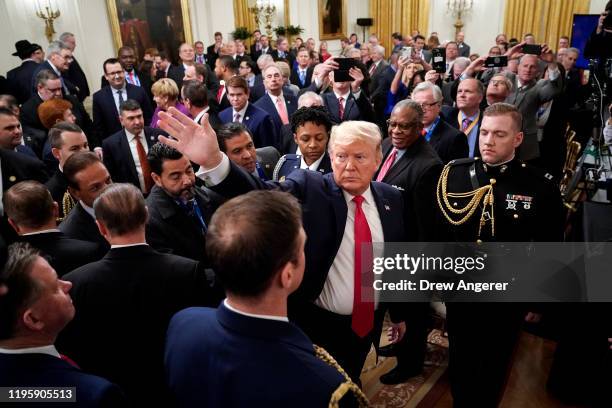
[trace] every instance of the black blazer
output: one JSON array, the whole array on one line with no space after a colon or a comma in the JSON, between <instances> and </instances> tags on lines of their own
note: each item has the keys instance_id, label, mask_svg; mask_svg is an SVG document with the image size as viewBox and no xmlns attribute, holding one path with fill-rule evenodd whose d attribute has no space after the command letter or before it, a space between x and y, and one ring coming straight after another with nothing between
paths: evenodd
<instances>
[{"instance_id":1,"label":"black blazer","mask_svg":"<svg viewBox=\"0 0 612 408\"><path fill-rule=\"evenodd\" d=\"M57 404L58 406L93 407L119 408L128 406L125 396L118 387L107 380L82 371L62 359L46 354L38 353L16 354L6 354L0 353L0 385L10 387L75 387L76 399L77 403ZM15 405L35 406L35 403L31 404L17 404Z\"/></svg>"},{"instance_id":2,"label":"black blazer","mask_svg":"<svg viewBox=\"0 0 612 408\"><path fill-rule=\"evenodd\" d=\"M151 88L153 81L149 73L143 73L134 68L133 71L137 76L140 83L140 87L144 90L149 99L150 103L154 102L153 101L153 97L152 93ZM104 76L101 76L101 81L100 90L105 87L110 85ZM127 73L126 76L127 78Z\"/></svg>"},{"instance_id":3,"label":"black blazer","mask_svg":"<svg viewBox=\"0 0 612 408\"><path fill-rule=\"evenodd\" d=\"M295 142L293 133L290 124L281 126L280 139L280 153L284 155L285 154L295 154L297 150L297 145Z\"/></svg>"},{"instance_id":4,"label":"black blazer","mask_svg":"<svg viewBox=\"0 0 612 408\"><path fill-rule=\"evenodd\" d=\"M451 160L468 157L469 153L469 148L466 135L461 132L447 123L444 119L441 118L431 135L429 142L445 165L447 163Z\"/></svg>"},{"instance_id":5,"label":"black blazer","mask_svg":"<svg viewBox=\"0 0 612 408\"><path fill-rule=\"evenodd\" d=\"M358 99L356 99L351 92L345 105L344 115L342 119L339 118L339 105L338 100L333 92L328 92L321 95L325 106L329 112L331 121L335 124L350 120L363 120L375 123L375 116L371 105L368 99L362 90Z\"/></svg>"},{"instance_id":6,"label":"black blazer","mask_svg":"<svg viewBox=\"0 0 612 408\"><path fill-rule=\"evenodd\" d=\"M51 266L55 269L59 277L79 267L99 259L103 256L97 244L90 242L68 238L63 232L50 232L39 234L21 236L20 241L27 242L34 247L42 251L47 257Z\"/></svg>"},{"instance_id":7,"label":"black blazer","mask_svg":"<svg viewBox=\"0 0 612 408\"><path fill-rule=\"evenodd\" d=\"M290 77L290 82L295 85L302 89L307 87L311 84L314 67L310 66L312 67L308 67L306 71L306 75L304 84L303 85L300 81L299 74L299 68L293 68L292 66Z\"/></svg>"},{"instance_id":8,"label":"black blazer","mask_svg":"<svg viewBox=\"0 0 612 408\"><path fill-rule=\"evenodd\" d=\"M48 60L46 60L37 66L34 70L31 77L30 82L31 86L32 94L37 94L36 80L36 76L40 71L44 70L48 70L55 73L53 68ZM68 91L68 94L63 87L62 92L63 96L71 95L76 96L78 93L78 89L62 72L61 79L62 81Z\"/></svg>"},{"instance_id":9,"label":"black blazer","mask_svg":"<svg viewBox=\"0 0 612 408\"><path fill-rule=\"evenodd\" d=\"M157 250L171 253L200 261L205 260L205 233L203 233L197 220L188 216L168 194L158 186L154 186L146 200L149 213L149 218L146 228L147 242ZM215 210L222 203L223 199L209 189L195 187L196 199L207 226Z\"/></svg>"},{"instance_id":10,"label":"black blazer","mask_svg":"<svg viewBox=\"0 0 612 408\"><path fill-rule=\"evenodd\" d=\"M459 108L455 107L442 106L440 115L448 124L457 129L461 129L461 124L458 123L458 118ZM480 157L479 144L479 132L477 132L475 144L474 155L476 157ZM480 128L482 121L483 117L482 110L481 110L478 123L478 128ZM466 138L467 141L467 135Z\"/></svg>"},{"instance_id":11,"label":"black blazer","mask_svg":"<svg viewBox=\"0 0 612 408\"><path fill-rule=\"evenodd\" d=\"M57 342L58 350L70 356L86 371L102 376L118 384L135 406L169 406L164 378L163 363L163 352L167 328L170 318L181 309L196 305L217 306L211 298L206 276L195 261L173 255L159 253L147 245L112 249L99 261L80 267L63 277L74 284L70 293L77 311L74 319L60 335Z\"/></svg>"},{"instance_id":12,"label":"black blazer","mask_svg":"<svg viewBox=\"0 0 612 408\"><path fill-rule=\"evenodd\" d=\"M60 224L58 228L69 238L87 241L96 243L103 254L111 247L100 233L94 219L82 206L79 201L77 204Z\"/></svg>"},{"instance_id":13,"label":"black blazer","mask_svg":"<svg viewBox=\"0 0 612 408\"><path fill-rule=\"evenodd\" d=\"M122 129L104 140L102 144L104 153L103 158L104 163L115 183L131 183L140 189L141 187L133 157L130 148L125 129ZM167 135L167 133L160 129L152 128L145 126L144 133L146 142L149 149L157 142L159 135Z\"/></svg>"},{"instance_id":14,"label":"black blazer","mask_svg":"<svg viewBox=\"0 0 612 408\"><path fill-rule=\"evenodd\" d=\"M63 76L76 86L78 90L76 96L81 103L86 97L90 95L90 91L85 74L79 64L75 57L71 63L70 63L68 71Z\"/></svg>"},{"instance_id":15,"label":"black blazer","mask_svg":"<svg viewBox=\"0 0 612 408\"><path fill-rule=\"evenodd\" d=\"M119 113L115 104L113 89L109 86L107 86L94 93L92 109L93 111L93 124L96 136L99 142L98 146L108 137L121 130L122 126L119 119ZM132 85L126 82L126 95L122 95L126 99L132 99L136 101L140 104L143 114L145 123L150 123L153 112L150 101L142 87Z\"/></svg>"},{"instance_id":16,"label":"black blazer","mask_svg":"<svg viewBox=\"0 0 612 408\"><path fill-rule=\"evenodd\" d=\"M2 188L5 191L14 185L22 181L31 180L39 181L40 183L44 183L49 179L45 167L42 161L28 156L21 153L6 149L0 147L0 162L2 174Z\"/></svg>"},{"instance_id":17,"label":"black blazer","mask_svg":"<svg viewBox=\"0 0 612 408\"><path fill-rule=\"evenodd\" d=\"M156 81L162 78L169 78L175 81L180 91L181 90L184 74L184 69L181 64L180 66L170 65L167 72L158 70L156 73Z\"/></svg>"},{"instance_id":18,"label":"black blazer","mask_svg":"<svg viewBox=\"0 0 612 408\"><path fill-rule=\"evenodd\" d=\"M67 191L68 187L68 182L62 171L60 171L57 167L52 176L45 184L51 195L53 199L59 206L60 218L62 218L66 215L63 212L63 199L64 195Z\"/></svg>"},{"instance_id":19,"label":"black blazer","mask_svg":"<svg viewBox=\"0 0 612 408\"><path fill-rule=\"evenodd\" d=\"M31 81L35 70L39 64L32 60L22 62L20 66L14 68L7 72L7 79L11 86L15 97L20 105L26 102L32 95Z\"/></svg>"},{"instance_id":20,"label":"black blazer","mask_svg":"<svg viewBox=\"0 0 612 408\"><path fill-rule=\"evenodd\" d=\"M409 240L429 241L435 239L435 233L431 227L435 218L437 208L435 194L437 182L443 166L435 150L420 136L413 144L408 147L403 155L389 170L381 181L391 185L402 192L408 205L405 214L408 223L414 227L408 231ZM392 149L391 138L385 138L382 143L383 157L383 164ZM378 171L373 178L378 177Z\"/></svg>"}]
</instances>

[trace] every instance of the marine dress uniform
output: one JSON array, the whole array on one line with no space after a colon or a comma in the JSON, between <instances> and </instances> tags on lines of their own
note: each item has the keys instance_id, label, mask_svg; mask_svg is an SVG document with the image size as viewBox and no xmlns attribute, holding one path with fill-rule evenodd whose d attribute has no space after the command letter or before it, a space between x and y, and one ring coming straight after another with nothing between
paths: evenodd
<instances>
[{"instance_id":1,"label":"marine dress uniform","mask_svg":"<svg viewBox=\"0 0 612 408\"><path fill-rule=\"evenodd\" d=\"M563 208L558 187L551 181L552 177L531 166L516 159L496 166L485 163L479 158L452 160L443 170L437 185L437 204L442 225L448 242L530 242L534 241L547 242L561 241L563 236ZM502 395L512 355L527 308L525 304L511 303L458 303L448 302L447 307L447 319L450 351L449 364L451 387L455 407L496 407Z\"/></svg>"}]
</instances>

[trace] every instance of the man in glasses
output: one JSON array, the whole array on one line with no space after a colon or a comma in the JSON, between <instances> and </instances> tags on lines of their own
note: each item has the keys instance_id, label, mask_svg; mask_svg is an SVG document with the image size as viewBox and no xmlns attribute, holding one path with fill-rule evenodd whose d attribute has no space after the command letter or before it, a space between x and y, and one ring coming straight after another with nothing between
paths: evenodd
<instances>
[{"instance_id":1,"label":"man in glasses","mask_svg":"<svg viewBox=\"0 0 612 408\"><path fill-rule=\"evenodd\" d=\"M411 100L402 100L396 104L387 123L389 137L382 141L383 162L375 176L375 180L389 184L401 191L405 201L413 204L405 213L413 228L409 233L409 241L435 241L432 227L435 215L435 187L442 168L442 163L436 152L422 135L424 112L420 104ZM405 325L409 328L400 342L381 348L380 355L396 355L398 362L395 368L380 377L382 384L399 384L421 373L426 349L426 335L428 305L424 303L419 307L415 307Z\"/></svg>"}]
</instances>

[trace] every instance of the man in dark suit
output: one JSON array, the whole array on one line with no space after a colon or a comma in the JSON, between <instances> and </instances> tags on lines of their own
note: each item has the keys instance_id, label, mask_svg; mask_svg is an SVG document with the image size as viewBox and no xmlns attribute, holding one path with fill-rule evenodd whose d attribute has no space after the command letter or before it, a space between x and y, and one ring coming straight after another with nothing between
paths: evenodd
<instances>
[{"instance_id":1,"label":"man in dark suit","mask_svg":"<svg viewBox=\"0 0 612 408\"><path fill-rule=\"evenodd\" d=\"M15 230L20 237L20 241L27 242L44 253L48 261L60 277L76 268L99 259L101 255L98 247L95 243L68 238L56 228L56 221L58 213L58 204L54 202L49 192L42 183L34 181L24 181L13 186L4 193L5 210L9 223Z\"/></svg>"},{"instance_id":2,"label":"man in dark suit","mask_svg":"<svg viewBox=\"0 0 612 408\"><path fill-rule=\"evenodd\" d=\"M269 43L269 39L267 35L261 35L260 39L260 43L261 47L260 50L255 52L255 54L252 54L255 61L257 61L260 56L266 54L270 54L271 56L274 50L272 48Z\"/></svg>"},{"instance_id":3,"label":"man in dark suit","mask_svg":"<svg viewBox=\"0 0 612 408\"><path fill-rule=\"evenodd\" d=\"M52 154L58 161L58 165L48 182L45 185L49 190L53 199L59 206L59 211L58 218L61 220L67 215L76 204L76 202L68 190L68 181L65 176L63 170L66 160L75 153L82 151L89 151L89 147L87 139L85 135L77 125L66 122L60 122L50 129L48 136Z\"/></svg>"},{"instance_id":4,"label":"man in dark suit","mask_svg":"<svg viewBox=\"0 0 612 408\"><path fill-rule=\"evenodd\" d=\"M289 67L292 69L295 57L291 53L289 49L289 43L287 39L283 37L277 39L277 49L271 51L271 55L275 61L286 61L289 63Z\"/></svg>"},{"instance_id":5,"label":"man in dark suit","mask_svg":"<svg viewBox=\"0 0 612 408\"><path fill-rule=\"evenodd\" d=\"M79 101L83 102L86 97L90 95L90 90L87 81L87 79L80 65L74 56L74 51L76 47L76 39L73 33L65 32L59 36L59 40L66 44L72 53L73 54L72 61L67 71L64 75L68 80L76 86L78 90L76 95Z\"/></svg>"},{"instance_id":6,"label":"man in dark suit","mask_svg":"<svg viewBox=\"0 0 612 408\"><path fill-rule=\"evenodd\" d=\"M169 386L180 407L235 407L251 406L262 407L282 406L303 407L321 407L330 405L331 395L342 386L349 389L348 397L356 396L367 405L367 401L356 385L320 359L325 353L316 347L299 328L289 321L287 311L287 297L298 288L304 275L305 263L304 249L306 238L301 222L300 206L296 199L283 193L256 191L236 198L220 207L210 228L207 249L215 270L223 282L227 297L217 310L204 308L190 308L177 313L170 322L165 355L165 365Z\"/></svg>"},{"instance_id":7,"label":"man in dark suit","mask_svg":"<svg viewBox=\"0 0 612 408\"><path fill-rule=\"evenodd\" d=\"M373 47L370 54L372 59L372 63L369 67L368 70L370 81L368 93L371 98L375 99L379 96L378 93L382 93L381 87L382 83L383 75L389 65L387 61L385 61L385 51L383 47L378 45ZM385 95L386 98L386 92Z\"/></svg>"},{"instance_id":8,"label":"man in dark suit","mask_svg":"<svg viewBox=\"0 0 612 408\"><path fill-rule=\"evenodd\" d=\"M96 143L97 139L93 135L93 125L89 115L83 106L74 95L62 96L62 88L61 81L56 74L48 70L43 70L36 74L37 91L22 107L20 111L20 120L23 125L46 132L48 129L42 124L38 114L38 108L43 102L53 98L61 98L71 103L72 107L71 111L76 118L76 122L85 133L91 146L95 148L100 146Z\"/></svg>"},{"instance_id":9,"label":"man in dark suit","mask_svg":"<svg viewBox=\"0 0 612 408\"><path fill-rule=\"evenodd\" d=\"M24 143L23 138L23 133L19 119L15 111L0 106L0 148L17 151L19 153L24 154L38 160L37 156L31 148Z\"/></svg>"},{"instance_id":10,"label":"man in dark suit","mask_svg":"<svg viewBox=\"0 0 612 408\"><path fill-rule=\"evenodd\" d=\"M290 173L297 169L306 169L324 174L331 172L331 163L327 149L327 145L332 124L328 114L324 107L303 107L297 110L291 117L291 131L295 147L292 153L285 154L280 158L274 171L274 181L284 180ZM299 98L301 102L304 96Z\"/></svg>"},{"instance_id":11,"label":"man in dark suit","mask_svg":"<svg viewBox=\"0 0 612 408\"><path fill-rule=\"evenodd\" d=\"M232 106L220 112L219 117L222 123L238 122L243 124L250 130L256 147L272 146L277 147L279 143L274 124L269 114L261 109L248 102L249 90L246 82L243 77L235 76L228 80L227 87L229 99Z\"/></svg>"},{"instance_id":12,"label":"man in dark suit","mask_svg":"<svg viewBox=\"0 0 612 408\"><path fill-rule=\"evenodd\" d=\"M212 215L223 199L212 191L196 186L196 180L193 168L189 160L179 152L162 144L156 144L149 150L148 159L155 185L147 198L147 206L149 213L149 219L146 228L147 242L157 250L171 253L200 261L205 260L204 246L205 242L205 235Z\"/></svg>"},{"instance_id":13,"label":"man in dark suit","mask_svg":"<svg viewBox=\"0 0 612 408\"><path fill-rule=\"evenodd\" d=\"M6 77L10 84L17 100L20 105L26 102L32 94L31 83L34 72L38 65L44 61L44 54L40 45L31 43L27 40L20 40L15 43L16 52L11 55L18 56L22 61L21 65L8 71Z\"/></svg>"},{"instance_id":14,"label":"man in dark suit","mask_svg":"<svg viewBox=\"0 0 612 408\"><path fill-rule=\"evenodd\" d=\"M218 117L217 112L214 112L209 105L209 93L204 83L196 80L185 81L181 92L183 103L196 123L202 124L203 118L205 114L208 114L208 121L216 130L221 124L220 120Z\"/></svg>"},{"instance_id":15,"label":"man in dark suit","mask_svg":"<svg viewBox=\"0 0 612 408\"><path fill-rule=\"evenodd\" d=\"M464 42L464 39L465 35L463 31L456 33L456 41L460 57L469 57L470 55L470 46Z\"/></svg>"},{"instance_id":16,"label":"man in dark suit","mask_svg":"<svg viewBox=\"0 0 612 408\"><path fill-rule=\"evenodd\" d=\"M290 78L291 83L297 86L301 89L306 88L311 84L314 68L310 63L310 52L304 47L302 47L298 50L296 59L298 64L298 66L294 68L292 67Z\"/></svg>"},{"instance_id":17,"label":"man in dark suit","mask_svg":"<svg viewBox=\"0 0 612 408\"><path fill-rule=\"evenodd\" d=\"M445 120L440 117L440 112L442 100L442 93L439 87L428 81L426 81L416 86L412 93L412 99L422 107L423 111L423 129L424 137L434 149L444 164L448 163L452 160L468 157L469 152L467 139L465 135L457 129L449 125Z\"/></svg>"},{"instance_id":18,"label":"man in dark suit","mask_svg":"<svg viewBox=\"0 0 612 408\"><path fill-rule=\"evenodd\" d=\"M144 198L139 190L131 184L116 183L105 189L96 200L94 206L98 228L112 248L101 260L81 267L66 275L65 279L72 283L71 295L78 313L58 339L58 349L73 357L82 368L110 379L122 388L135 407L149 407L155 405L170 406L170 401L167 394L163 371L163 350L168 322L174 313L186 307L200 305L216 306L219 299L214 298L205 274L195 261L173 255L160 253L152 249L145 241L145 226L147 215Z\"/></svg>"},{"instance_id":19,"label":"man in dark suit","mask_svg":"<svg viewBox=\"0 0 612 408\"><path fill-rule=\"evenodd\" d=\"M221 126L216 131L219 146L222 152L226 153L230 160L247 171L251 176L266 180L271 180L273 175L273 171L280 157L280 153L272 146L268 146L256 149L250 132L247 127L239 123L229 123Z\"/></svg>"},{"instance_id":20,"label":"man in dark suit","mask_svg":"<svg viewBox=\"0 0 612 408\"><path fill-rule=\"evenodd\" d=\"M253 104L269 114L275 126L275 134L280 135L282 126L289 124L289 118L294 113L297 108L297 98L288 92L283 92L284 79L280 70L274 63L264 68L262 75L264 79L264 85L266 90L266 94Z\"/></svg>"},{"instance_id":21,"label":"man in dark suit","mask_svg":"<svg viewBox=\"0 0 612 408\"><path fill-rule=\"evenodd\" d=\"M184 70L182 70L177 66L173 65L164 51L160 51L159 55L154 57L154 62L156 69L156 74L155 79L156 81L162 78L169 78L173 80L178 84L178 83L182 82L184 75Z\"/></svg>"},{"instance_id":22,"label":"man in dark suit","mask_svg":"<svg viewBox=\"0 0 612 408\"><path fill-rule=\"evenodd\" d=\"M442 163L434 150L422 136L423 110L419 104L411 100L403 100L396 104L391 114L388 125L388 137L382 142L383 163L375 176L376 180L391 185L402 192L405 198L405 202L412 203L404 215L414 227L408 232L410 241L426 242L436 240L435 229L431 227L436 219L436 209L432 204L435 200L435 192L437 181L442 169ZM380 381L385 384L398 384L422 372L427 342L427 320L429 303L414 304L414 311L408 318L406 324L410 329L401 343L394 346L398 360L397 366L389 372L381 376Z\"/></svg>"},{"instance_id":23,"label":"man in dark suit","mask_svg":"<svg viewBox=\"0 0 612 408\"><path fill-rule=\"evenodd\" d=\"M482 119L482 114L480 105L484 97L485 91L484 85L479 80L472 78L467 78L459 83L457 90L457 94L456 107L451 108L446 106L441 108L442 117L446 122L466 135L469 149L468 156L471 158L480 156L478 139L480 126Z\"/></svg>"},{"instance_id":24,"label":"man in dark suit","mask_svg":"<svg viewBox=\"0 0 612 408\"><path fill-rule=\"evenodd\" d=\"M333 72L330 76L332 83L333 92L324 93L322 96L325 106L330 114L331 121L335 124L351 120L363 120L375 123L375 116L370 102L361 87L364 77L362 72L357 68L351 68L350 73L354 81L350 82L337 82L333 80Z\"/></svg>"},{"instance_id":25,"label":"man in dark suit","mask_svg":"<svg viewBox=\"0 0 612 408\"><path fill-rule=\"evenodd\" d=\"M239 66L235 60L230 56L224 55L215 60L214 72L216 77L219 82L219 87L216 96L216 101L218 105L218 112L223 111L231 106L227 93L228 81L239 73Z\"/></svg>"},{"instance_id":26,"label":"man in dark suit","mask_svg":"<svg viewBox=\"0 0 612 408\"><path fill-rule=\"evenodd\" d=\"M261 32L259 29L255 29L252 34L253 34L252 39L252 43L250 47L250 54L251 58L255 61L258 57L258 53L261 49L261 44L260 39L262 35L261 36Z\"/></svg>"},{"instance_id":27,"label":"man in dark suit","mask_svg":"<svg viewBox=\"0 0 612 408\"><path fill-rule=\"evenodd\" d=\"M154 185L146 155L149 150L157 141L157 137L165 132L145 126L145 121L141 107L137 101L129 99L120 105L120 121L123 129L104 140L102 144L104 153L103 160L114 182L123 183L131 183L140 189L146 196Z\"/></svg>"},{"instance_id":28,"label":"man in dark suit","mask_svg":"<svg viewBox=\"0 0 612 408\"><path fill-rule=\"evenodd\" d=\"M60 279L46 260L34 249L26 243L18 243L9 247L8 259L5 267L0 274L1 279L11 297L0 293L2 304L0 311L0 385L4 387L74 387L74 394L70 395L76 403L69 404L77 407L126 407L127 403L119 388L105 379L81 371L71 359L59 354L54 344L59 333L74 318L75 310L69 292L72 283Z\"/></svg>"},{"instance_id":29,"label":"man in dark suit","mask_svg":"<svg viewBox=\"0 0 612 408\"><path fill-rule=\"evenodd\" d=\"M372 242L401 242L407 238L403 215L405 211L401 193L389 185L370 181L381 161L382 155L380 148L381 136L377 126L368 122L352 121L342 123L332 131L330 142L333 172L324 176L318 172L299 170L294 172L282 183L264 182L252 177L230 161L220 150L211 126L198 127L186 116L171 108L170 115L165 115L160 126L177 140L162 137L160 141L180 149L200 166L198 176L223 196L232 197L254 189L278 189L291 193L301 202L303 209L303 225L309 239L306 244L306 266L305 278L295 295L292 311L296 321L316 343L328 350L353 380L357 382L367 355L373 342L378 343L385 307L363 299L373 299L372 287L369 281L373 276L366 259L364 274L355 258L361 259L361 247ZM403 320L407 305L395 303L390 306L392 320L396 322ZM399 324L397 337L402 337L405 327Z\"/></svg>"},{"instance_id":30,"label":"man in dark suit","mask_svg":"<svg viewBox=\"0 0 612 408\"><path fill-rule=\"evenodd\" d=\"M78 202L59 226L60 231L64 232L68 237L97 243L103 253L108 249L108 244L101 234L96 226L93 207L94 201L104 188L112 182L109 172L97 155L91 152L78 152L69 157L64 164L63 171L68 183L69 192Z\"/></svg>"},{"instance_id":31,"label":"man in dark suit","mask_svg":"<svg viewBox=\"0 0 612 408\"><path fill-rule=\"evenodd\" d=\"M129 99L136 101L141 107L145 123L150 123L152 115L152 109L150 101L142 87L130 84L126 81L124 71L119 61L114 58L109 58L103 64L105 77L109 84L93 94L93 123L99 143L102 144L105 139L121 130L122 126L120 119L120 104Z\"/></svg>"},{"instance_id":32,"label":"man in dark suit","mask_svg":"<svg viewBox=\"0 0 612 408\"><path fill-rule=\"evenodd\" d=\"M215 66L215 62L218 57L222 47L223 43L223 37L221 32L214 32L214 44L207 47L207 61L212 70Z\"/></svg>"},{"instance_id":33,"label":"man in dark suit","mask_svg":"<svg viewBox=\"0 0 612 408\"><path fill-rule=\"evenodd\" d=\"M68 70L73 59L72 52L67 45L60 41L51 41L47 49L46 56L46 60L36 67L31 78L31 86L32 94L37 93L37 83L36 74L43 70L50 70L56 74L60 79L62 86L62 93L64 97L70 95L75 96L78 94L79 90L73 83L63 76Z\"/></svg>"}]
</instances>

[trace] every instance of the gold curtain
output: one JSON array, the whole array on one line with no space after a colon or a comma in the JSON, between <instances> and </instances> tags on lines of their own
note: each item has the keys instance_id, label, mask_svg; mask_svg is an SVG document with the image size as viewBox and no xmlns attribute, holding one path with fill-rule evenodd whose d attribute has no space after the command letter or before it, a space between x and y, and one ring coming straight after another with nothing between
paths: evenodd
<instances>
[{"instance_id":1,"label":"gold curtain","mask_svg":"<svg viewBox=\"0 0 612 408\"><path fill-rule=\"evenodd\" d=\"M506 7L504 21L504 31L509 38L516 38L520 41L525 33L533 33L536 39L536 43L547 43L551 49L556 50L559 37L564 36L570 36L572 27L572 20L573 14L584 14L589 12L590 0L506 0Z\"/></svg>"},{"instance_id":2,"label":"gold curtain","mask_svg":"<svg viewBox=\"0 0 612 408\"><path fill-rule=\"evenodd\" d=\"M387 55L389 55L392 48L391 35L394 32L399 32L404 35L409 35L414 30L418 30L423 35L427 37L430 4L430 0L370 0L370 15L373 19L374 24L370 29L370 33L376 34L385 48Z\"/></svg>"},{"instance_id":3,"label":"gold curtain","mask_svg":"<svg viewBox=\"0 0 612 408\"><path fill-rule=\"evenodd\" d=\"M233 2L235 23L235 27L245 27L251 32L257 28L254 17L249 10L249 4L248 0L234 0ZM250 38L246 45L249 46L251 41Z\"/></svg>"}]
</instances>

